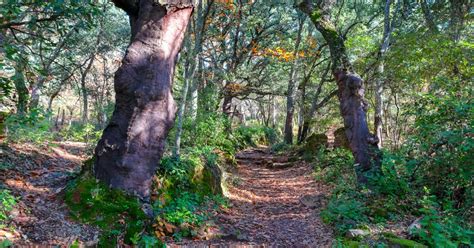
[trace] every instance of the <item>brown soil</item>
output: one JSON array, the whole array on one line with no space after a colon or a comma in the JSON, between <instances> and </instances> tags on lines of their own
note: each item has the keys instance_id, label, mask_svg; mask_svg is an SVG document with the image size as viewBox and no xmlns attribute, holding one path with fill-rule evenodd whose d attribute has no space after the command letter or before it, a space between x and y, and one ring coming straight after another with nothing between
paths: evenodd
<instances>
[{"instance_id":1,"label":"brown soil","mask_svg":"<svg viewBox=\"0 0 474 248\"><path fill-rule=\"evenodd\" d=\"M210 240L185 240L181 242L170 242L169 247L331 247L332 233L321 221L319 214L326 201L326 197L329 191L328 187L314 181L310 165L303 162L294 162L292 166L276 169L269 165L273 163L287 162L288 158L270 154L267 150L260 148L247 150L238 154L238 165L236 178L232 179L228 194L232 207L218 214L216 223L207 229L207 235L202 238Z\"/></svg>"},{"instance_id":2,"label":"brown soil","mask_svg":"<svg viewBox=\"0 0 474 248\"><path fill-rule=\"evenodd\" d=\"M77 240L84 244L94 244L98 238L99 233L96 228L75 222L69 218L69 214L63 200L62 193L67 184L80 169L81 164L85 157L85 144L76 142L60 142L48 148L40 148L36 146L25 144L12 144L0 146L0 163L8 168L0 170L0 184L11 190L13 195L17 197L18 204L10 214L12 218L5 227L0 229L0 241L6 238L18 246L22 247L26 246L30 247L35 246L48 247L55 246L68 247Z\"/></svg>"}]
</instances>

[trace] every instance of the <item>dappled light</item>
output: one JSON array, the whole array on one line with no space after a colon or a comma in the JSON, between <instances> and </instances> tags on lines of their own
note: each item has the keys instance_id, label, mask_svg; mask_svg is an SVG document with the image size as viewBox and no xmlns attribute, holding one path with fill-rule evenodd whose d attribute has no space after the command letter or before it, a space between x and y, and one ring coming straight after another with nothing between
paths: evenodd
<instances>
[{"instance_id":1,"label":"dappled light","mask_svg":"<svg viewBox=\"0 0 474 248\"><path fill-rule=\"evenodd\" d=\"M0 2L0 247L102 247L245 248L249 247L374 248L461 248L474 247L474 73L472 62L473 8L467 0L386 0L380 1L288 0L155 0L47 1L9 0Z\"/></svg>"}]
</instances>

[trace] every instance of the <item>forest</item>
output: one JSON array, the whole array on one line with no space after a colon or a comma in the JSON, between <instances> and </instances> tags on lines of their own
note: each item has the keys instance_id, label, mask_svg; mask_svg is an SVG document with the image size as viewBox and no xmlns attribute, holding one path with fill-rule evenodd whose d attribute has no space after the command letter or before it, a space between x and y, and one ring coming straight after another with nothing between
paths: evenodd
<instances>
[{"instance_id":1,"label":"forest","mask_svg":"<svg viewBox=\"0 0 474 248\"><path fill-rule=\"evenodd\" d=\"M86 0L0 0L0 247L252 247L419 248L423 247L474 248L474 5L468 0Z\"/></svg>"}]
</instances>

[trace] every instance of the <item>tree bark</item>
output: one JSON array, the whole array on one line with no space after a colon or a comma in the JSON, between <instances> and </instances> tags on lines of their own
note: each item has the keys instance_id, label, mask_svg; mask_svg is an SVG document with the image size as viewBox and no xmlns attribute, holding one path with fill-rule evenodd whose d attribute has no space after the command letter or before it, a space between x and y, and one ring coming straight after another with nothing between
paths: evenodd
<instances>
[{"instance_id":1,"label":"tree bark","mask_svg":"<svg viewBox=\"0 0 474 248\"><path fill-rule=\"evenodd\" d=\"M383 121L383 86L385 78L384 75L384 57L389 47L391 31L392 30L390 16L390 10L391 0L386 0L384 11L384 30L383 34L382 43L379 56L380 56L380 62L378 68L378 72L379 76L376 82L375 87L375 103L374 124L375 134L378 140L378 148L382 148L383 144Z\"/></svg>"},{"instance_id":2,"label":"tree bark","mask_svg":"<svg viewBox=\"0 0 474 248\"><path fill-rule=\"evenodd\" d=\"M85 123L86 123L88 119L88 96L86 84L87 76L89 72L92 67L93 63L95 59L95 55L93 53L89 59L89 62L87 66L83 72L81 69L81 91L83 98L83 103L82 122Z\"/></svg>"},{"instance_id":3,"label":"tree bark","mask_svg":"<svg viewBox=\"0 0 474 248\"><path fill-rule=\"evenodd\" d=\"M373 169L378 170L380 163L380 154L376 145L377 143L376 137L370 134L366 119L366 114L368 105L364 97L364 87L363 80L354 72L347 55L343 36L337 32L334 25L330 19L330 10L335 1L321 0L304 0L299 3L299 8L308 15L315 26L329 45L331 57L332 72L337 83L338 89L338 96L340 104L340 111L344 121L345 132L349 142L351 150L355 160L357 179L360 184L367 184L369 174Z\"/></svg>"},{"instance_id":4,"label":"tree bark","mask_svg":"<svg viewBox=\"0 0 474 248\"><path fill-rule=\"evenodd\" d=\"M22 71L21 66L17 66L16 69L14 80L15 89L17 93L17 104L16 102L17 109L17 113L21 115L25 114L27 112L28 104L28 98L29 94L28 89L26 85L26 81Z\"/></svg>"},{"instance_id":5,"label":"tree bark","mask_svg":"<svg viewBox=\"0 0 474 248\"><path fill-rule=\"evenodd\" d=\"M184 34L194 6L190 0L182 1L170 0L166 3L151 0L129 1L115 1L116 5L123 8L129 14L132 31L131 41L121 66L115 74L114 85L116 93L116 103L114 112L95 150L96 159L94 169L96 178L114 188L118 188L137 195L145 199L149 197L152 178L163 154L166 137L174 122L176 106L172 96L172 82L177 56L182 44Z\"/></svg>"},{"instance_id":6,"label":"tree bark","mask_svg":"<svg viewBox=\"0 0 474 248\"><path fill-rule=\"evenodd\" d=\"M179 107L177 115L177 123L175 139L175 146L173 151L173 155L175 158L179 158L180 154L180 149L182 130L184 116L184 112L186 108L186 104L189 86L189 81L192 80L189 76L190 71L188 58L184 58L185 62L184 70L183 75L184 84L182 90L181 96L182 98ZM185 42L185 48L186 52L190 52L190 42L188 41L189 42Z\"/></svg>"},{"instance_id":7,"label":"tree bark","mask_svg":"<svg viewBox=\"0 0 474 248\"><path fill-rule=\"evenodd\" d=\"M296 43L295 42L294 60L291 66L290 73L290 78L288 83L287 96L286 112L285 129L284 134L285 143L289 144L293 144L293 120L295 107L296 79L296 74L298 58L297 57L303 29L304 23L305 18L301 18L299 21Z\"/></svg>"}]
</instances>

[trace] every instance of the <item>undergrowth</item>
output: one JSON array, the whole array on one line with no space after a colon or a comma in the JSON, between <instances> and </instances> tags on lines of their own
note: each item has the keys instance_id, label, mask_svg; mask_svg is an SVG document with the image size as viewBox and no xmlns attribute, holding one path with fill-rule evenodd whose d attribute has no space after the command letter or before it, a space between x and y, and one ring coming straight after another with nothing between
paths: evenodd
<instances>
[{"instance_id":1,"label":"undergrowth","mask_svg":"<svg viewBox=\"0 0 474 248\"><path fill-rule=\"evenodd\" d=\"M277 137L274 131L268 128L255 126L236 128L232 134L225 134L225 120L217 116L211 116L207 119L196 123L196 127L186 129L183 138L183 147L179 157L165 155L162 159L158 168L151 197L152 218L147 217L142 210L142 204L136 198L129 196L118 190L112 190L89 176L83 176L70 185L66 198L68 204L74 217L80 221L98 226L102 231L99 246L121 245L126 244L141 247L159 247L164 246L167 239L180 240L184 238L192 238L204 235L209 222L219 210L228 207L228 201L221 195L225 189L225 172L235 165L235 153L239 150L249 146L256 146L260 144L270 144L277 141ZM89 161L84 167L90 167L93 161Z\"/></svg>"},{"instance_id":2,"label":"undergrowth","mask_svg":"<svg viewBox=\"0 0 474 248\"><path fill-rule=\"evenodd\" d=\"M384 245L398 245L402 247L471 247L474 243L474 233L470 224L464 221L461 213L461 209L457 209L445 199L438 199L428 187L418 188L418 184L403 176L400 172L400 155L385 153L382 168L382 174L371 179L370 183L373 187L369 189L358 187L353 167L353 160L350 152L342 149L329 150L321 149L315 158L315 174L317 179L334 186L326 208L321 212L321 217L324 222L333 226L337 237L335 247L384 247ZM408 230L408 237L399 237L391 235L372 234L366 237L359 237L352 240L346 238L348 230L353 229L371 230L386 227L390 224L411 218L412 222L415 218L409 216L420 216L419 228Z\"/></svg>"}]
</instances>

